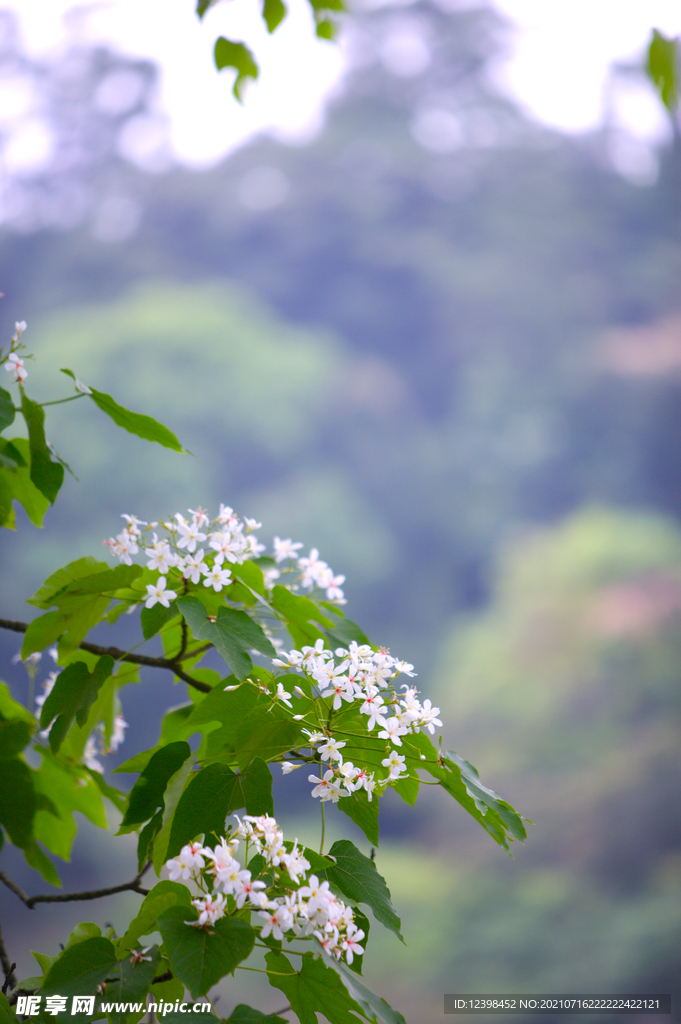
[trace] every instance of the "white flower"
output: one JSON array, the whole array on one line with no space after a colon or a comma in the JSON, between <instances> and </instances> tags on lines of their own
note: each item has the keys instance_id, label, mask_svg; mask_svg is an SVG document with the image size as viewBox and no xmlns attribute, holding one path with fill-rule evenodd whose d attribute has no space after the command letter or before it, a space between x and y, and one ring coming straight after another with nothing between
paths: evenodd
<instances>
[{"instance_id":1,"label":"white flower","mask_svg":"<svg viewBox=\"0 0 681 1024\"><path fill-rule=\"evenodd\" d=\"M297 557L297 551L304 546L302 542L294 542L289 538L282 541L278 536L273 539L274 557L276 562L279 563L285 559Z\"/></svg>"},{"instance_id":2,"label":"white flower","mask_svg":"<svg viewBox=\"0 0 681 1024\"><path fill-rule=\"evenodd\" d=\"M15 330L16 334L20 337L27 329L27 322L24 320L15 323Z\"/></svg>"},{"instance_id":3,"label":"white flower","mask_svg":"<svg viewBox=\"0 0 681 1024\"><path fill-rule=\"evenodd\" d=\"M244 522L247 528L247 532L249 532L262 528L262 523L248 517L244 517Z\"/></svg>"},{"instance_id":4,"label":"white flower","mask_svg":"<svg viewBox=\"0 0 681 1024\"><path fill-rule=\"evenodd\" d=\"M217 552L215 559L216 564L222 564L225 558L230 562L235 563L239 563L243 562L243 554L248 546L247 539L239 532L231 532L228 530L220 532L215 532L210 535L210 547Z\"/></svg>"},{"instance_id":5,"label":"white flower","mask_svg":"<svg viewBox=\"0 0 681 1024\"><path fill-rule=\"evenodd\" d=\"M182 564L182 574L185 579L189 579L195 584L199 583L201 575L210 573L210 568L203 559L204 555L203 549L199 549L195 554L188 554L185 558Z\"/></svg>"},{"instance_id":6,"label":"white flower","mask_svg":"<svg viewBox=\"0 0 681 1024\"><path fill-rule=\"evenodd\" d=\"M344 598L344 593L340 586L347 578L343 575L339 575L337 576L332 576L330 580L327 580L325 584L326 588L326 596L328 601L333 601L339 603L347 603Z\"/></svg>"},{"instance_id":7,"label":"white flower","mask_svg":"<svg viewBox=\"0 0 681 1024\"><path fill-rule=\"evenodd\" d=\"M215 592L219 592L232 581L231 571L227 570L223 570L219 564L217 564L205 574L204 587L213 587Z\"/></svg>"},{"instance_id":8,"label":"white flower","mask_svg":"<svg viewBox=\"0 0 681 1024\"><path fill-rule=\"evenodd\" d=\"M345 938L341 943L341 947L346 953L346 959L348 964L352 964L354 955L363 955L364 949L359 944L361 940L365 937L365 933L353 923L348 924Z\"/></svg>"},{"instance_id":9,"label":"white flower","mask_svg":"<svg viewBox=\"0 0 681 1024\"><path fill-rule=\"evenodd\" d=\"M281 575L280 571L273 567L263 569L264 585L266 589L271 590L275 584L275 582Z\"/></svg>"},{"instance_id":10,"label":"white flower","mask_svg":"<svg viewBox=\"0 0 681 1024\"><path fill-rule=\"evenodd\" d=\"M82 758L84 764L90 769L102 774L104 773L104 769L101 763L96 756L98 752L95 738L91 735L86 742Z\"/></svg>"},{"instance_id":11,"label":"white flower","mask_svg":"<svg viewBox=\"0 0 681 1024\"><path fill-rule=\"evenodd\" d=\"M277 686L277 693L276 695L277 699L287 704L290 709L292 706L292 698L291 694L286 691L282 683L278 681Z\"/></svg>"},{"instance_id":12,"label":"white flower","mask_svg":"<svg viewBox=\"0 0 681 1024\"><path fill-rule=\"evenodd\" d=\"M47 679L42 683L43 693L35 697L35 703L38 708L42 708L43 705L48 696L51 692L55 684L58 674L55 670L49 673ZM38 712L36 712L36 717L40 717Z\"/></svg>"},{"instance_id":13,"label":"white flower","mask_svg":"<svg viewBox=\"0 0 681 1024\"><path fill-rule=\"evenodd\" d=\"M151 608L159 602L164 608L169 608L171 601L177 599L177 593L172 590L166 590L166 580L164 576L161 576L156 584L152 584L146 585L147 593L147 598L145 601L145 608Z\"/></svg>"},{"instance_id":14,"label":"white flower","mask_svg":"<svg viewBox=\"0 0 681 1024\"><path fill-rule=\"evenodd\" d=\"M283 940L283 932L287 931L292 927L293 919L289 909L284 906L278 906L274 912L270 911L258 911L258 915L265 921L261 931L261 938L267 938L271 932L274 939Z\"/></svg>"},{"instance_id":15,"label":"white flower","mask_svg":"<svg viewBox=\"0 0 681 1024\"><path fill-rule=\"evenodd\" d=\"M90 395L92 394L92 389L77 378L75 380L75 386L76 390L83 394Z\"/></svg>"},{"instance_id":16,"label":"white flower","mask_svg":"<svg viewBox=\"0 0 681 1024\"><path fill-rule=\"evenodd\" d=\"M326 737L324 733L317 731L311 732L307 729L303 729L303 732L309 737L309 741L310 745L313 745L325 741L327 737Z\"/></svg>"},{"instance_id":17,"label":"white flower","mask_svg":"<svg viewBox=\"0 0 681 1024\"><path fill-rule=\"evenodd\" d=\"M205 866L203 849L199 843L193 843L183 846L180 853L176 858L167 860L165 866L169 871L169 878L174 881L181 879L187 880L192 877L194 873L199 871Z\"/></svg>"},{"instance_id":18,"label":"white flower","mask_svg":"<svg viewBox=\"0 0 681 1024\"><path fill-rule=\"evenodd\" d=\"M328 570L328 565L319 559L319 553L318 549L314 548L310 550L309 557L303 557L298 559L298 566L303 572L301 581L303 586L311 588L315 585L323 585L324 575Z\"/></svg>"},{"instance_id":19,"label":"white flower","mask_svg":"<svg viewBox=\"0 0 681 1024\"><path fill-rule=\"evenodd\" d=\"M405 771L405 755L398 754L397 751L392 750L387 758L382 760L381 764L389 769L389 779L393 780L406 776L401 776L401 772Z\"/></svg>"},{"instance_id":20,"label":"white flower","mask_svg":"<svg viewBox=\"0 0 681 1024\"><path fill-rule=\"evenodd\" d=\"M316 784L311 793L312 797L320 797L323 802L330 801L337 803L342 793L339 785L333 781L334 777L334 771L328 770L324 775L322 779L317 778L313 775L309 775L308 780Z\"/></svg>"},{"instance_id":21,"label":"white flower","mask_svg":"<svg viewBox=\"0 0 681 1024\"><path fill-rule=\"evenodd\" d=\"M308 885L301 887L298 891L299 898L308 898L308 913L313 914L320 910L327 910L334 896L330 891L329 883L327 880L320 883L317 876L313 874L308 878Z\"/></svg>"},{"instance_id":22,"label":"white flower","mask_svg":"<svg viewBox=\"0 0 681 1024\"><path fill-rule=\"evenodd\" d=\"M382 710L384 710L384 702L383 697L376 693L368 693L364 702L360 708L360 712L369 716L369 720L367 724L368 731L372 731L377 721L382 725L384 720L382 714Z\"/></svg>"},{"instance_id":23,"label":"white flower","mask_svg":"<svg viewBox=\"0 0 681 1024\"><path fill-rule=\"evenodd\" d=\"M196 510L189 509L190 514L194 517L194 520L199 529L203 526L209 524L209 518L207 512L199 506L200 507Z\"/></svg>"},{"instance_id":24,"label":"white flower","mask_svg":"<svg viewBox=\"0 0 681 1024\"><path fill-rule=\"evenodd\" d=\"M293 771L302 766L301 765L297 765L291 762L286 761L281 763L282 772L284 775L289 774Z\"/></svg>"},{"instance_id":25,"label":"white flower","mask_svg":"<svg viewBox=\"0 0 681 1024\"><path fill-rule=\"evenodd\" d=\"M195 926L212 925L226 913L226 899L222 894L218 894L202 899L196 899L192 900L192 904L199 910L199 917L198 922L189 922Z\"/></svg>"},{"instance_id":26,"label":"white flower","mask_svg":"<svg viewBox=\"0 0 681 1024\"><path fill-rule=\"evenodd\" d=\"M120 714L115 717L111 736L109 742L107 753L112 753L116 752L118 748L125 740L125 730L130 726Z\"/></svg>"},{"instance_id":27,"label":"white flower","mask_svg":"<svg viewBox=\"0 0 681 1024\"><path fill-rule=\"evenodd\" d=\"M178 521L177 532L181 535L177 545L181 549L185 549L191 553L195 551L198 543L206 539L206 534L200 532L197 521L187 524L179 514L175 515Z\"/></svg>"},{"instance_id":28,"label":"white flower","mask_svg":"<svg viewBox=\"0 0 681 1024\"><path fill-rule=\"evenodd\" d=\"M378 723L384 726L383 730L378 733L378 737L389 740L398 746L402 746L402 742L400 736L407 734L408 730L406 726L402 725L397 717L393 716L382 720Z\"/></svg>"},{"instance_id":29,"label":"white flower","mask_svg":"<svg viewBox=\"0 0 681 1024\"><path fill-rule=\"evenodd\" d=\"M346 746L346 741L338 742L330 736L325 743L318 747L318 752L325 760L332 761L342 761L342 756L339 752L342 748Z\"/></svg>"},{"instance_id":30,"label":"white flower","mask_svg":"<svg viewBox=\"0 0 681 1024\"><path fill-rule=\"evenodd\" d=\"M234 883L233 894L236 898L237 908L241 910L247 898L255 906L262 906L263 893L258 891L266 888L266 884L261 881L252 881L250 870L240 873L248 878L240 878Z\"/></svg>"},{"instance_id":31,"label":"white flower","mask_svg":"<svg viewBox=\"0 0 681 1024\"><path fill-rule=\"evenodd\" d=\"M28 375L25 369L24 361L15 353L11 353L5 363L5 370L14 374L14 382L22 383L26 380Z\"/></svg>"},{"instance_id":32,"label":"white flower","mask_svg":"<svg viewBox=\"0 0 681 1024\"><path fill-rule=\"evenodd\" d=\"M397 671L398 674L403 674L407 675L411 677L418 675L413 671L414 665L410 664L403 661L394 661L394 667Z\"/></svg>"},{"instance_id":33,"label":"white flower","mask_svg":"<svg viewBox=\"0 0 681 1024\"><path fill-rule=\"evenodd\" d=\"M434 726L442 727L442 722L436 716L440 714L440 709L437 707L432 707L429 698L423 702L422 713L419 720L419 725L425 726L431 734L434 734Z\"/></svg>"},{"instance_id":34,"label":"white flower","mask_svg":"<svg viewBox=\"0 0 681 1024\"><path fill-rule=\"evenodd\" d=\"M164 575L168 572L170 568L176 564L177 558L172 552L168 544L163 541L158 541L156 534L154 532L153 536L154 540L153 544L148 547L146 551L148 559L147 567L152 570L157 570Z\"/></svg>"},{"instance_id":35,"label":"white flower","mask_svg":"<svg viewBox=\"0 0 681 1024\"><path fill-rule=\"evenodd\" d=\"M146 522L141 520L134 515L126 514L121 514L121 517L125 519L128 523L127 532L134 536L138 536L142 533L139 527L149 525Z\"/></svg>"}]
</instances>

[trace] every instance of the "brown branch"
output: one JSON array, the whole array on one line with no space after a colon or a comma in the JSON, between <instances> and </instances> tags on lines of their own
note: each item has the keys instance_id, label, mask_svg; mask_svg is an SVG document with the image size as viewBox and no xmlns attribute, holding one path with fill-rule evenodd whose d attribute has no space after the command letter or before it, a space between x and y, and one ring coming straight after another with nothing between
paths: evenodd
<instances>
[{"instance_id":1,"label":"brown branch","mask_svg":"<svg viewBox=\"0 0 681 1024\"><path fill-rule=\"evenodd\" d=\"M88 900L96 899L126 891L133 891L146 896L150 890L143 888L140 884L141 879L152 863L148 862L140 873L130 882L116 886L103 889L67 894L48 894L29 897L10 879L0 871L0 879L30 910L38 903L49 903Z\"/></svg>"},{"instance_id":2,"label":"brown branch","mask_svg":"<svg viewBox=\"0 0 681 1024\"><path fill-rule=\"evenodd\" d=\"M165 973L154 978L151 984L155 984L165 982L173 979L173 974L171 970L165 971Z\"/></svg>"},{"instance_id":3,"label":"brown branch","mask_svg":"<svg viewBox=\"0 0 681 1024\"><path fill-rule=\"evenodd\" d=\"M17 895L20 900L26 904L29 899L28 895L15 883L10 879L0 870L0 881L4 883L7 888Z\"/></svg>"},{"instance_id":4,"label":"brown branch","mask_svg":"<svg viewBox=\"0 0 681 1024\"><path fill-rule=\"evenodd\" d=\"M11 963L7 951L4 941L1 928L0 929L0 962L2 966L5 978L1 991L4 995L16 983L15 973L16 963Z\"/></svg>"},{"instance_id":5,"label":"brown branch","mask_svg":"<svg viewBox=\"0 0 681 1024\"><path fill-rule=\"evenodd\" d=\"M173 659L155 658L126 652L116 647L106 647L86 642L79 644L80 649L99 655L109 655L116 661L123 661L144 666L161 668L171 671L189 685L206 694L211 691L211 687L207 684L193 678L183 671L179 663L180 658ZM17 632L25 632L28 628L28 624L12 620L0 619L0 627ZM183 657L191 656L198 652L192 652ZM209 648L205 647L200 649L200 652Z\"/></svg>"}]
</instances>

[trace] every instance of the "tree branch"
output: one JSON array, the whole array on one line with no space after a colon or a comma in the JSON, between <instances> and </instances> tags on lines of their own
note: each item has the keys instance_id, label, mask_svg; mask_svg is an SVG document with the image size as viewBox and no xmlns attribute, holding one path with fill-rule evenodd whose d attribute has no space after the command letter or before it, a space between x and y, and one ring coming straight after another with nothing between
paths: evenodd
<instances>
[{"instance_id":1,"label":"tree branch","mask_svg":"<svg viewBox=\"0 0 681 1024\"><path fill-rule=\"evenodd\" d=\"M192 678L181 667L179 663L181 657L191 656L198 652L192 652L188 655L181 655L174 659L156 658L125 652L116 647L106 647L86 642L79 644L80 649L99 655L109 655L116 661L124 661L145 666L162 668L171 671L189 685L206 694L211 691L211 687L207 684ZM0 619L0 627L17 632L25 632L28 628L28 624L13 620ZM213 645L208 645L199 649L200 653Z\"/></svg>"},{"instance_id":2,"label":"tree branch","mask_svg":"<svg viewBox=\"0 0 681 1024\"><path fill-rule=\"evenodd\" d=\"M14 972L16 967L16 963L11 963L5 946L1 928L0 929L0 960L5 978L1 991L4 994L12 987L16 984L16 978Z\"/></svg>"},{"instance_id":3,"label":"tree branch","mask_svg":"<svg viewBox=\"0 0 681 1024\"><path fill-rule=\"evenodd\" d=\"M108 888L69 894L48 894L29 897L10 879L0 871L0 879L30 910L38 903L46 903L65 902L96 899L126 891L133 891L146 896L150 890L143 888L140 884L141 879L151 865L151 860L145 866L141 872L130 882Z\"/></svg>"}]
</instances>

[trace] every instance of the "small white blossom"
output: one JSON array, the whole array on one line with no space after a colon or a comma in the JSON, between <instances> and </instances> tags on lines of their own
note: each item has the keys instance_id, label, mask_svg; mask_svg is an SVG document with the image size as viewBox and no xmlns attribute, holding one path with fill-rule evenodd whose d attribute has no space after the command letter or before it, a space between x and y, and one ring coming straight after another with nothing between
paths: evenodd
<instances>
[{"instance_id":1,"label":"small white blossom","mask_svg":"<svg viewBox=\"0 0 681 1024\"><path fill-rule=\"evenodd\" d=\"M276 562L279 563L286 559L297 557L297 551L304 546L301 542L294 542L289 538L282 541L278 536L273 539L274 557Z\"/></svg>"},{"instance_id":2,"label":"small white blossom","mask_svg":"<svg viewBox=\"0 0 681 1024\"><path fill-rule=\"evenodd\" d=\"M147 595L144 606L148 609L159 603L165 608L169 608L171 602L177 598L177 594L175 591L166 589L167 582L165 576L161 576L158 580L156 584L150 584L146 585Z\"/></svg>"},{"instance_id":3,"label":"small white blossom","mask_svg":"<svg viewBox=\"0 0 681 1024\"><path fill-rule=\"evenodd\" d=\"M229 585L232 581L231 571L227 570L223 570L219 564L215 564L209 571L205 573L205 578L203 583L204 587L213 587L215 592L221 591L223 587Z\"/></svg>"}]
</instances>

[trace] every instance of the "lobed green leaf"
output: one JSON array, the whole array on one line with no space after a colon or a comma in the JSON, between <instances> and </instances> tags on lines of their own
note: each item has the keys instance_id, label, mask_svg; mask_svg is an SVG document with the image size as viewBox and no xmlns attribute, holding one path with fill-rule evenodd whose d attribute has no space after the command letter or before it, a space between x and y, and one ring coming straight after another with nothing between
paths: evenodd
<instances>
[{"instance_id":1,"label":"lobed green leaf","mask_svg":"<svg viewBox=\"0 0 681 1024\"><path fill-rule=\"evenodd\" d=\"M193 998L204 995L227 974L232 973L238 964L249 956L255 944L256 932L250 925L238 918L224 917L214 923L210 929L193 926L187 922L198 920L196 909L175 906L161 915L158 922L173 974L188 988Z\"/></svg>"},{"instance_id":2,"label":"lobed green leaf","mask_svg":"<svg viewBox=\"0 0 681 1024\"><path fill-rule=\"evenodd\" d=\"M52 461L52 455L47 445L44 430L44 412L42 407L27 398L22 388L22 412L27 425L29 435L30 463L30 479L37 489L53 504L62 485L64 477L64 468L60 463Z\"/></svg>"}]
</instances>

